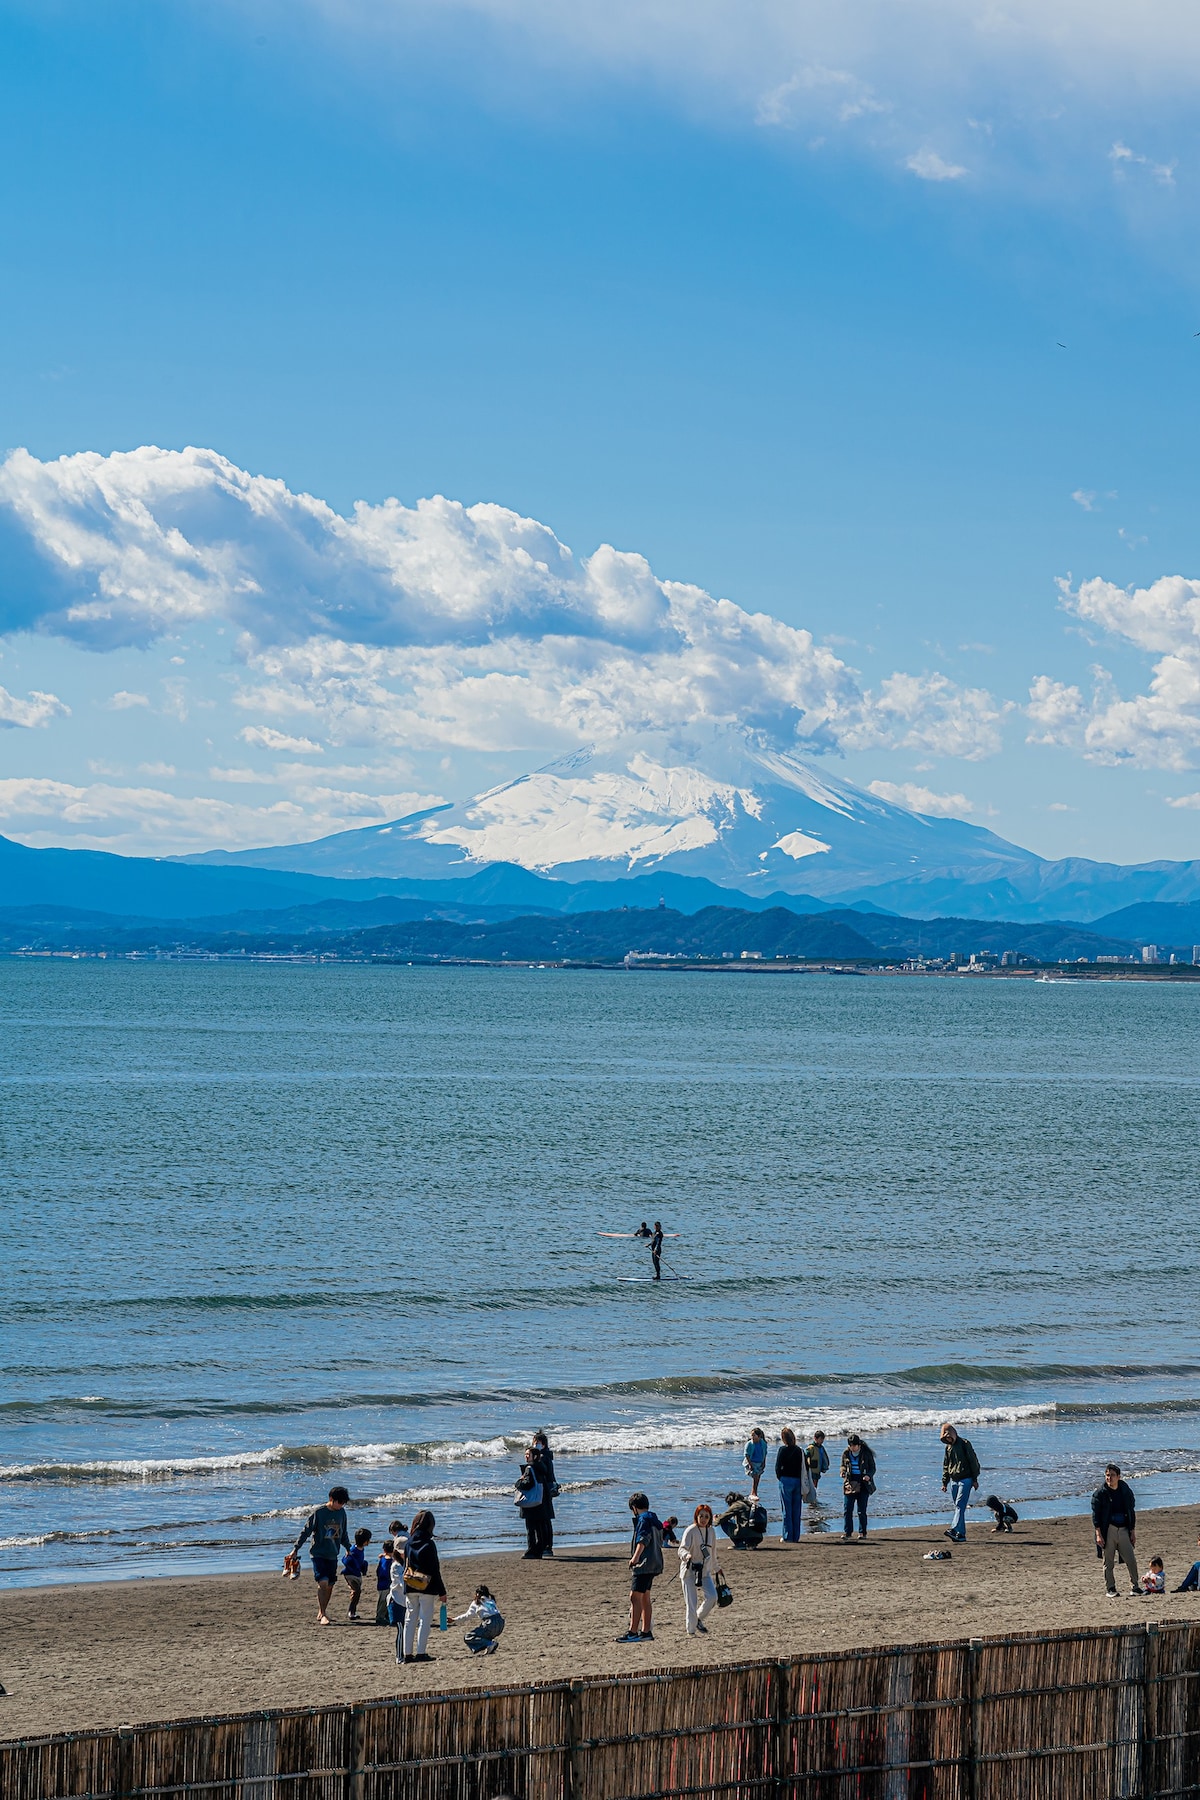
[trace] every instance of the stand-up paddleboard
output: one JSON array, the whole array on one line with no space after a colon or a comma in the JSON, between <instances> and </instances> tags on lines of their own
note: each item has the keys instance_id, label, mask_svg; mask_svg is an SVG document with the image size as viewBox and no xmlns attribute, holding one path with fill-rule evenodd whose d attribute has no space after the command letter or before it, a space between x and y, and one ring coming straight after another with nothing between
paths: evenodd
<instances>
[{"instance_id":1,"label":"stand-up paddleboard","mask_svg":"<svg viewBox=\"0 0 1200 1800\"><path fill-rule=\"evenodd\" d=\"M632 1277L617 1277L618 1281L623 1284L638 1283L656 1283L656 1278L652 1276L636 1276ZM682 1275L671 1275L665 1274L657 1279L657 1284L678 1281L688 1281L693 1278Z\"/></svg>"},{"instance_id":2,"label":"stand-up paddleboard","mask_svg":"<svg viewBox=\"0 0 1200 1800\"><path fill-rule=\"evenodd\" d=\"M643 1236L639 1233L601 1231L596 1234L606 1238L619 1239L636 1239ZM677 1238L682 1234L674 1233L663 1233L664 1238ZM648 1237L642 1241L649 1241Z\"/></svg>"}]
</instances>

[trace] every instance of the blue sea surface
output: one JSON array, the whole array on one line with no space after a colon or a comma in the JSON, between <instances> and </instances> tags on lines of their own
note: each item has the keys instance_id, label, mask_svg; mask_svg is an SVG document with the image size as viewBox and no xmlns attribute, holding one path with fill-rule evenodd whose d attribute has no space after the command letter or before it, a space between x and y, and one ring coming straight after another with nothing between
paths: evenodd
<instances>
[{"instance_id":1,"label":"blue sea surface","mask_svg":"<svg viewBox=\"0 0 1200 1800\"><path fill-rule=\"evenodd\" d=\"M10 1585L181 1571L275 1568L306 1510L339 1478L378 1540L391 1517L430 1504L446 1551L515 1546L522 1538L511 1491L520 1444L545 1425L558 1452L558 1541L592 1541L625 1533L627 1493L644 1486L664 1514L743 1486L741 1447L751 1424L827 1429L834 1456L852 1426L877 1450L880 1524L941 1518L939 1422L956 1419L981 1455L984 1483L1032 1515L1083 1512L1105 1459L1118 1458L1145 1506L1192 1501L1200 1472L1200 1354L1195 1275L1200 1084L1200 993L1190 985L590 971L0 960L0 1160L5 1222L0 1284L0 1582ZM668 1283L652 1284L645 1245L602 1235L645 1219L665 1222ZM836 1481L814 1525L839 1526Z\"/></svg>"}]
</instances>

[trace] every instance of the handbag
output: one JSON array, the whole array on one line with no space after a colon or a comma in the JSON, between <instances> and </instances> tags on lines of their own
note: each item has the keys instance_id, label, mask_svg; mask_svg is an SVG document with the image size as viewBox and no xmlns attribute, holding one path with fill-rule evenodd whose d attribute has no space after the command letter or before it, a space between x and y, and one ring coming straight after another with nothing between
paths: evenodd
<instances>
[{"instance_id":1,"label":"handbag","mask_svg":"<svg viewBox=\"0 0 1200 1800\"><path fill-rule=\"evenodd\" d=\"M523 1510L540 1507L543 1501L543 1488L541 1483L535 1481L528 1489L516 1488L514 1495L514 1504Z\"/></svg>"},{"instance_id":2,"label":"handbag","mask_svg":"<svg viewBox=\"0 0 1200 1800\"><path fill-rule=\"evenodd\" d=\"M404 1570L404 1585L407 1592L425 1593L430 1585L432 1577L428 1572L411 1567L407 1565Z\"/></svg>"},{"instance_id":3,"label":"handbag","mask_svg":"<svg viewBox=\"0 0 1200 1800\"><path fill-rule=\"evenodd\" d=\"M722 1571L718 1570L716 1575L715 1584L718 1608L725 1608L733 1605L733 1593L726 1582Z\"/></svg>"}]
</instances>

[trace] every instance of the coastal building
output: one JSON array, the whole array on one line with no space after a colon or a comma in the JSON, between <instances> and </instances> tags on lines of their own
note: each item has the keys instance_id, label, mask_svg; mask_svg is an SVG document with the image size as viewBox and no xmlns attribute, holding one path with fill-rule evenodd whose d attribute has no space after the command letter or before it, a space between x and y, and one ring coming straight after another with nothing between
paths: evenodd
<instances>
[{"instance_id":1,"label":"coastal building","mask_svg":"<svg viewBox=\"0 0 1200 1800\"><path fill-rule=\"evenodd\" d=\"M1157 946L1152 944L1147 944L1142 946L1141 956L1142 962L1146 964L1156 964L1159 960L1159 951Z\"/></svg>"}]
</instances>

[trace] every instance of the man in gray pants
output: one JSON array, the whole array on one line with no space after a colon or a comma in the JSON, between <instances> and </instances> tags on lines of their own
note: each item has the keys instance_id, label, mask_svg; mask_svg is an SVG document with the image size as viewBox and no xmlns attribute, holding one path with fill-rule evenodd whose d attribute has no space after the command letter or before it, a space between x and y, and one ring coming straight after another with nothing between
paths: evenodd
<instances>
[{"instance_id":1,"label":"man in gray pants","mask_svg":"<svg viewBox=\"0 0 1200 1800\"><path fill-rule=\"evenodd\" d=\"M1129 1575L1132 1596L1142 1597L1135 1552L1136 1516L1134 1494L1121 1477L1121 1469L1113 1462L1106 1466L1104 1482L1092 1495L1092 1515L1098 1553L1103 1552L1106 1591L1109 1597L1116 1597L1115 1562L1119 1556Z\"/></svg>"}]
</instances>

